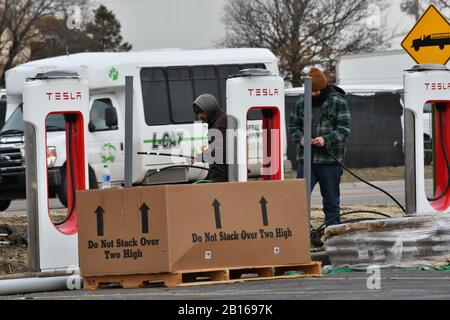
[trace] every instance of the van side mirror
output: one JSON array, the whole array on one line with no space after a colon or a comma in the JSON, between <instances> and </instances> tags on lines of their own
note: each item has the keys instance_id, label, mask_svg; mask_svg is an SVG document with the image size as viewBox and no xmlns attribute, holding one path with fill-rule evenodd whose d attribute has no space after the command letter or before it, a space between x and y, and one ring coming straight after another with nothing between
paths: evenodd
<instances>
[{"instance_id":1,"label":"van side mirror","mask_svg":"<svg viewBox=\"0 0 450 320\"><path fill-rule=\"evenodd\" d=\"M95 125L91 120L88 125L88 128L89 132L94 132L95 130Z\"/></svg>"},{"instance_id":2,"label":"van side mirror","mask_svg":"<svg viewBox=\"0 0 450 320\"><path fill-rule=\"evenodd\" d=\"M109 107L105 109L105 116L106 126L110 128L117 127L118 125L118 119L116 109L113 107Z\"/></svg>"}]
</instances>

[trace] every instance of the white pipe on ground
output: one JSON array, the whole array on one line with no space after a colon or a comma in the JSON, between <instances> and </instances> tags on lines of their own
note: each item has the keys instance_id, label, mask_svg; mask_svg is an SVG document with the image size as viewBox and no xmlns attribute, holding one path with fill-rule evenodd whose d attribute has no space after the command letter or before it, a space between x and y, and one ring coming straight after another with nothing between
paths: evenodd
<instances>
[{"instance_id":1,"label":"white pipe on ground","mask_svg":"<svg viewBox=\"0 0 450 320\"><path fill-rule=\"evenodd\" d=\"M0 280L0 295L8 295L25 294L42 292L63 291L76 287L75 284L81 284L82 278L78 275L69 275L71 276L51 277L29 278L16 279Z\"/></svg>"}]
</instances>

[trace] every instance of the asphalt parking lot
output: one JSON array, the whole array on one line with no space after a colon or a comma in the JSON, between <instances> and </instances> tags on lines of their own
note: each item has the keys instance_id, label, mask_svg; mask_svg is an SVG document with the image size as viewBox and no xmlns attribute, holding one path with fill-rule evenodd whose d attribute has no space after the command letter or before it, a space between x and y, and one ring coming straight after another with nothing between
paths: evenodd
<instances>
[{"instance_id":1,"label":"asphalt parking lot","mask_svg":"<svg viewBox=\"0 0 450 320\"><path fill-rule=\"evenodd\" d=\"M381 270L380 289L368 289L368 281L371 287L377 284L371 274L361 272L343 273L324 276L320 278L298 279L250 282L234 284L182 287L170 289L166 288L125 289L109 289L93 291L69 291L0 297L0 300L53 300L57 299L70 300L220 300L322 300L450 300L450 271L409 271L396 269Z\"/></svg>"}]
</instances>

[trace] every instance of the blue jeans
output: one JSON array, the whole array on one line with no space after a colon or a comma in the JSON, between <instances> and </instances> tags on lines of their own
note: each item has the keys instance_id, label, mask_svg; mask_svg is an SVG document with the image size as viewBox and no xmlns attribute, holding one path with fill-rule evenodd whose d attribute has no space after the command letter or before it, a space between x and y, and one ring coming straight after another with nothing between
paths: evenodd
<instances>
[{"instance_id":1,"label":"blue jeans","mask_svg":"<svg viewBox=\"0 0 450 320\"><path fill-rule=\"evenodd\" d=\"M323 210L325 214L326 224L328 226L336 225L341 223L340 216L340 185L343 169L337 164L312 164L311 181L311 193L318 182L319 182L321 194L323 198ZM304 177L304 163L299 163L297 178L302 180Z\"/></svg>"}]
</instances>

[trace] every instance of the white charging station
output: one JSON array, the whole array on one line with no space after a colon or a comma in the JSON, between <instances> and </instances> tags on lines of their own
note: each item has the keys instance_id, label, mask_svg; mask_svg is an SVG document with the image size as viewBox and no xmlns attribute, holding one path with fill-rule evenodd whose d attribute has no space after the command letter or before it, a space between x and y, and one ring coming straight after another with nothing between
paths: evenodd
<instances>
[{"instance_id":1,"label":"white charging station","mask_svg":"<svg viewBox=\"0 0 450 320\"><path fill-rule=\"evenodd\" d=\"M25 126L25 142L26 164L28 221L29 225L29 270L35 272L61 271L78 267L77 215L74 195L76 190L85 190L88 185L88 169L86 155L86 136L89 118L89 92L87 83L76 74L68 72L52 72L44 74L39 74L25 83L23 94L23 110ZM66 134L67 172L68 213L64 221L57 223L53 221L49 213L48 179L47 170L47 120L50 115L64 116Z\"/></svg>"},{"instance_id":2,"label":"white charging station","mask_svg":"<svg viewBox=\"0 0 450 320\"><path fill-rule=\"evenodd\" d=\"M407 213L412 214L417 213L450 212L449 169L445 159L445 153L450 152L450 71L443 65L419 65L410 70L406 71L404 75L405 103L405 151L406 173L406 195ZM423 119L424 107L427 103L433 107L434 125L434 133L433 142L435 147L434 160L435 171L434 200L429 200L426 192L424 162L424 126Z\"/></svg>"},{"instance_id":3,"label":"white charging station","mask_svg":"<svg viewBox=\"0 0 450 320\"><path fill-rule=\"evenodd\" d=\"M285 111L284 82L281 77L273 75L267 70L255 69L251 69L242 71L237 75L227 81L227 115L229 116L227 141L227 161L229 165L229 181L247 182L248 176L248 130L249 112L253 110L260 110L262 115L263 143L263 164L262 175L265 180L284 180L283 159L283 153L285 141Z\"/></svg>"}]
</instances>

